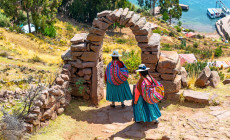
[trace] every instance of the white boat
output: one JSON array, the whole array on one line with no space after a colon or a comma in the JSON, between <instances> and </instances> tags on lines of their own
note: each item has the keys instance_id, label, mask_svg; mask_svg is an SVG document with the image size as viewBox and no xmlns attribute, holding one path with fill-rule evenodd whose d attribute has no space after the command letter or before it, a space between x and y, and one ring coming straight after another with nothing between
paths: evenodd
<instances>
[{"instance_id":1,"label":"white boat","mask_svg":"<svg viewBox=\"0 0 230 140\"><path fill-rule=\"evenodd\" d=\"M213 8L208 8L207 11L208 16L211 18L215 18L215 14L213 10L211 9Z\"/></svg>"},{"instance_id":2,"label":"white boat","mask_svg":"<svg viewBox=\"0 0 230 140\"><path fill-rule=\"evenodd\" d=\"M219 18L221 14L216 8L212 8L212 9L215 14L216 19L218 16Z\"/></svg>"}]
</instances>

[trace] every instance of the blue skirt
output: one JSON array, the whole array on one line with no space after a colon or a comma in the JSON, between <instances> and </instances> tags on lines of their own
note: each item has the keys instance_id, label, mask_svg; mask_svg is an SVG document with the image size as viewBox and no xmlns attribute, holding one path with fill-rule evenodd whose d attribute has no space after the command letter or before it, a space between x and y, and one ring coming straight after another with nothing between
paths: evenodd
<instances>
[{"instance_id":1,"label":"blue skirt","mask_svg":"<svg viewBox=\"0 0 230 140\"><path fill-rule=\"evenodd\" d=\"M127 81L122 84L117 86L109 83L108 81L107 84L106 95L106 99L107 101L116 102L124 102L126 100L132 100L132 95L129 85L128 81Z\"/></svg>"},{"instance_id":2,"label":"blue skirt","mask_svg":"<svg viewBox=\"0 0 230 140\"><path fill-rule=\"evenodd\" d=\"M133 106L134 120L137 122L153 122L151 121L155 120L161 116L161 113L158 107L158 104L157 103L153 104L150 104L145 101L141 95L138 100L137 104L134 104Z\"/></svg>"}]
</instances>

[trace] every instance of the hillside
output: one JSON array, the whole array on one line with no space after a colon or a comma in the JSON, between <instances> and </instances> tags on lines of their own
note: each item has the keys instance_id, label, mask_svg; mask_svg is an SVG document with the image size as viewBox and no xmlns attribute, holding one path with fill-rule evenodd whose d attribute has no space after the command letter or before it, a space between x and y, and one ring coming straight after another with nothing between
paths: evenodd
<instances>
[{"instance_id":1,"label":"hillside","mask_svg":"<svg viewBox=\"0 0 230 140\"><path fill-rule=\"evenodd\" d=\"M126 102L127 106L125 110L118 109L114 110L108 107L109 103L103 99L98 107L91 106L90 103L74 97L64 113L55 120L50 121L48 126L43 128L29 138L33 140L49 139L53 140L68 139L74 140L83 139L102 139L114 137L126 137L143 138L157 134L158 138L165 136L181 139L187 136L186 132L190 130L190 135L202 138L214 138L218 137L224 139L229 138L229 131L228 127L229 123L228 119L219 122L217 116L210 114L211 111L217 111L216 107L212 108L202 104L187 103L183 101L165 101L159 105L163 113L157 130L155 124L140 126L133 124L132 117L132 111L131 102ZM39 82L49 84L54 80L62 65L61 54L67 50L71 46L70 39L77 33L81 33L88 32L90 25L76 23L75 21L64 18L58 17L59 19L55 25L57 29L57 37L53 38L47 37L39 34L35 35L31 34L19 34L0 27L0 78L0 90L10 90L14 91L20 89L25 90ZM177 39L180 37L186 38L183 33L177 31L179 27L173 27L156 18L148 17L148 21L158 24L158 28L152 32L161 34L161 50L177 51L179 53L194 53L199 60L203 62L206 60L212 61L219 60L230 60L229 44L223 44L219 38L209 38L199 35L195 38L190 38L186 40L186 46L181 45L181 40ZM117 28L115 29L111 28L106 33L103 45L103 53L104 65L107 65L111 60L110 54L113 50L117 50L125 56L121 58L131 71L131 75L129 81L131 85L137 83L138 75L134 71L141 62L141 51L131 30L126 28L121 29ZM218 99L220 99L222 104L219 106L223 112L229 109L229 85L225 86L221 83L216 89L211 88L203 89L193 87L196 77L190 77L189 84L191 89L198 91L215 93L219 95ZM223 54L218 57L214 57L215 49L222 45ZM228 69L220 69L219 71L224 72L225 78L230 76ZM216 134L216 130L224 131ZM10 108L8 103L3 105ZM207 119L213 120L208 123ZM216 129L212 128L217 124ZM180 123L175 121L180 119ZM165 129L168 132L164 133ZM206 126L202 125L203 122Z\"/></svg>"}]
</instances>

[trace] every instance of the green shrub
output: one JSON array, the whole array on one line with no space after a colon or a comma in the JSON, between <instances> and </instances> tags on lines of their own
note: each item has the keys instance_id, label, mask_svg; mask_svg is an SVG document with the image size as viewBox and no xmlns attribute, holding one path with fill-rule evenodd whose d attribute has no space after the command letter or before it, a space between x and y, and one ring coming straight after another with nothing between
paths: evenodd
<instances>
[{"instance_id":1,"label":"green shrub","mask_svg":"<svg viewBox=\"0 0 230 140\"><path fill-rule=\"evenodd\" d=\"M121 38L117 38L116 37L115 42L119 44L124 44L128 42L128 40L126 39Z\"/></svg>"},{"instance_id":2,"label":"green shrub","mask_svg":"<svg viewBox=\"0 0 230 140\"><path fill-rule=\"evenodd\" d=\"M172 46L171 48L170 44L162 44L161 50L170 51L172 51Z\"/></svg>"},{"instance_id":3,"label":"green shrub","mask_svg":"<svg viewBox=\"0 0 230 140\"><path fill-rule=\"evenodd\" d=\"M185 32L196 32L194 30L190 29L185 29Z\"/></svg>"},{"instance_id":4,"label":"green shrub","mask_svg":"<svg viewBox=\"0 0 230 140\"><path fill-rule=\"evenodd\" d=\"M198 39L202 39L204 37L202 35L198 34L197 37Z\"/></svg>"},{"instance_id":5,"label":"green shrub","mask_svg":"<svg viewBox=\"0 0 230 140\"><path fill-rule=\"evenodd\" d=\"M221 80L223 81L225 77L225 76L223 72L219 72L218 74L219 74Z\"/></svg>"},{"instance_id":6,"label":"green shrub","mask_svg":"<svg viewBox=\"0 0 230 140\"><path fill-rule=\"evenodd\" d=\"M163 32L158 28L152 31L154 32L152 33L156 33L161 34Z\"/></svg>"},{"instance_id":7,"label":"green shrub","mask_svg":"<svg viewBox=\"0 0 230 140\"><path fill-rule=\"evenodd\" d=\"M41 58L38 56L37 55L33 56L30 60L29 58L28 62L34 62L32 63L38 62L42 62Z\"/></svg>"},{"instance_id":8,"label":"green shrub","mask_svg":"<svg viewBox=\"0 0 230 140\"><path fill-rule=\"evenodd\" d=\"M169 36L174 37L175 37L175 33L171 31L169 34Z\"/></svg>"},{"instance_id":9,"label":"green shrub","mask_svg":"<svg viewBox=\"0 0 230 140\"><path fill-rule=\"evenodd\" d=\"M204 45L207 45L207 41L204 41Z\"/></svg>"},{"instance_id":10,"label":"green shrub","mask_svg":"<svg viewBox=\"0 0 230 140\"><path fill-rule=\"evenodd\" d=\"M194 44L193 42L193 47L196 48L198 48L199 45L196 41Z\"/></svg>"},{"instance_id":11,"label":"green shrub","mask_svg":"<svg viewBox=\"0 0 230 140\"><path fill-rule=\"evenodd\" d=\"M124 63L127 67L129 72L132 73L136 72L135 71L141 63L141 61L140 52L135 53L135 51L133 50L130 52L122 52L122 56L121 58Z\"/></svg>"},{"instance_id":12,"label":"green shrub","mask_svg":"<svg viewBox=\"0 0 230 140\"><path fill-rule=\"evenodd\" d=\"M222 52L222 47L219 47L215 49L215 57L220 57L222 55L223 51Z\"/></svg>"},{"instance_id":13,"label":"green shrub","mask_svg":"<svg viewBox=\"0 0 230 140\"><path fill-rule=\"evenodd\" d=\"M177 24L179 27L182 26L182 22L180 20Z\"/></svg>"},{"instance_id":14,"label":"green shrub","mask_svg":"<svg viewBox=\"0 0 230 140\"><path fill-rule=\"evenodd\" d=\"M189 64L188 63L184 65L185 68L188 73L188 74L190 77L195 76L197 77L200 73L207 65L207 63L205 62L198 62Z\"/></svg>"},{"instance_id":15,"label":"green shrub","mask_svg":"<svg viewBox=\"0 0 230 140\"><path fill-rule=\"evenodd\" d=\"M0 56L3 57L8 57L8 53L6 52L0 52Z\"/></svg>"},{"instance_id":16,"label":"green shrub","mask_svg":"<svg viewBox=\"0 0 230 140\"><path fill-rule=\"evenodd\" d=\"M9 30L13 32L14 31L16 31L18 33L23 33L21 29L21 27L20 27L15 24L14 25L9 27Z\"/></svg>"},{"instance_id":17,"label":"green shrub","mask_svg":"<svg viewBox=\"0 0 230 140\"><path fill-rule=\"evenodd\" d=\"M56 37L56 31L55 26L51 25L52 26L47 26L45 29L43 34L50 37L54 37L52 38Z\"/></svg>"},{"instance_id":18,"label":"green shrub","mask_svg":"<svg viewBox=\"0 0 230 140\"><path fill-rule=\"evenodd\" d=\"M219 71L219 68L215 66L211 66L209 67L211 71Z\"/></svg>"},{"instance_id":19,"label":"green shrub","mask_svg":"<svg viewBox=\"0 0 230 140\"><path fill-rule=\"evenodd\" d=\"M67 23L66 28L66 30L71 31L73 31L73 26L69 23Z\"/></svg>"},{"instance_id":20,"label":"green shrub","mask_svg":"<svg viewBox=\"0 0 230 140\"><path fill-rule=\"evenodd\" d=\"M230 68L226 71L229 73L230 73Z\"/></svg>"},{"instance_id":21,"label":"green shrub","mask_svg":"<svg viewBox=\"0 0 230 140\"><path fill-rule=\"evenodd\" d=\"M176 32L181 32L181 28L178 26L174 26L174 28L178 31Z\"/></svg>"},{"instance_id":22,"label":"green shrub","mask_svg":"<svg viewBox=\"0 0 230 140\"><path fill-rule=\"evenodd\" d=\"M9 27L10 25L10 18L6 17L7 16L2 13L0 13L0 27Z\"/></svg>"}]
</instances>

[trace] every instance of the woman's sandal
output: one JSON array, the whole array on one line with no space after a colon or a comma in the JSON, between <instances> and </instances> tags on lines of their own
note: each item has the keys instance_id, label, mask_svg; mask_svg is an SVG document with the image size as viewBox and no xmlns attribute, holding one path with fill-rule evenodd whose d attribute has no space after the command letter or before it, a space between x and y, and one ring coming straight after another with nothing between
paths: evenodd
<instances>
[{"instance_id":1,"label":"woman's sandal","mask_svg":"<svg viewBox=\"0 0 230 140\"><path fill-rule=\"evenodd\" d=\"M123 104L120 106L123 108L125 108L125 105Z\"/></svg>"},{"instance_id":2,"label":"woman's sandal","mask_svg":"<svg viewBox=\"0 0 230 140\"><path fill-rule=\"evenodd\" d=\"M115 105L114 104L110 104L110 107L115 108Z\"/></svg>"},{"instance_id":3,"label":"woman's sandal","mask_svg":"<svg viewBox=\"0 0 230 140\"><path fill-rule=\"evenodd\" d=\"M155 120L154 123L155 124L159 124L159 120Z\"/></svg>"}]
</instances>

